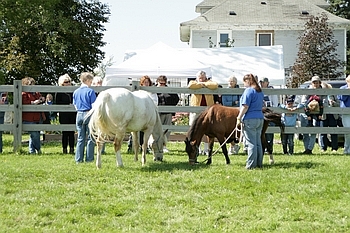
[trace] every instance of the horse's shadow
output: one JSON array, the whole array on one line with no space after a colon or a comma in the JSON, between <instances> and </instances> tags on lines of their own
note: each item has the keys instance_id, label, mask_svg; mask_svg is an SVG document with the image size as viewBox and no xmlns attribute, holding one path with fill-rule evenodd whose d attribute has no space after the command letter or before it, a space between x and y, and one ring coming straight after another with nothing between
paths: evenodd
<instances>
[{"instance_id":1,"label":"horse's shadow","mask_svg":"<svg viewBox=\"0 0 350 233\"><path fill-rule=\"evenodd\" d=\"M190 165L188 161L186 161L180 162L182 161L176 162L168 162L165 160L162 162L151 162L146 165L148 166L144 166L140 168L141 171L146 172L162 172L167 171L167 172L171 171L180 170L187 171L203 169L207 169L211 166L209 166L204 163L199 163L195 165Z\"/></svg>"}]
</instances>

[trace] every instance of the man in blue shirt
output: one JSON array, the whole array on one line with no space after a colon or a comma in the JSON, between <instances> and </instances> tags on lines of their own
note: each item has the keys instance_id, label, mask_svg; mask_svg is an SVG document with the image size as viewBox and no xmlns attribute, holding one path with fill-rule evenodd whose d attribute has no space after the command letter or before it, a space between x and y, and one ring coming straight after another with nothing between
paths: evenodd
<instances>
[{"instance_id":1,"label":"man in blue shirt","mask_svg":"<svg viewBox=\"0 0 350 233\"><path fill-rule=\"evenodd\" d=\"M96 94L94 90L90 88L94 77L91 73L85 72L80 75L81 86L73 92L73 104L77 110L76 121L76 126L78 134L76 149L75 158L76 163L83 163L84 159L85 142L87 137L87 142L86 157L85 162L92 162L94 159L94 148L95 144L92 139L90 135L89 129L88 127L89 119L85 119L86 115L91 108L96 99Z\"/></svg>"},{"instance_id":2,"label":"man in blue shirt","mask_svg":"<svg viewBox=\"0 0 350 233\"><path fill-rule=\"evenodd\" d=\"M342 108L349 108L350 106L350 95L338 95L337 98L341 101L340 106ZM344 154L350 155L350 134L344 134ZM344 127L350 127L350 115L342 115L342 122ZM342 89L350 89L350 74L345 80L347 84L339 88Z\"/></svg>"}]
</instances>

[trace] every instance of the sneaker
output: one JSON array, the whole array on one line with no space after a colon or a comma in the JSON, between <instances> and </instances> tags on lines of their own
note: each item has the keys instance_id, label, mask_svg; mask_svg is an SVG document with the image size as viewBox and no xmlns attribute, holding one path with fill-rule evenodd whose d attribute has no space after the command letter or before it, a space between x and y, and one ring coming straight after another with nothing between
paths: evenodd
<instances>
[{"instance_id":1,"label":"sneaker","mask_svg":"<svg viewBox=\"0 0 350 233\"><path fill-rule=\"evenodd\" d=\"M238 153L240 149L240 145L236 144L233 146L233 154L238 154Z\"/></svg>"},{"instance_id":2,"label":"sneaker","mask_svg":"<svg viewBox=\"0 0 350 233\"><path fill-rule=\"evenodd\" d=\"M303 154L307 154L308 155L312 154L312 151L308 149L306 149L303 153Z\"/></svg>"}]
</instances>

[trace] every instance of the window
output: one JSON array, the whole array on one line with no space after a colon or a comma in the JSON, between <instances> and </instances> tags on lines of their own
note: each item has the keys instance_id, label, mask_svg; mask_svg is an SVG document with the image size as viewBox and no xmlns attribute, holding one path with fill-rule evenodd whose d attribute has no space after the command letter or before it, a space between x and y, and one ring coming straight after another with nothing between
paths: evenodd
<instances>
[{"instance_id":1,"label":"window","mask_svg":"<svg viewBox=\"0 0 350 233\"><path fill-rule=\"evenodd\" d=\"M232 47L230 46L232 39L232 32L230 31L218 31L218 36L217 34L218 42L217 47Z\"/></svg>"},{"instance_id":2,"label":"window","mask_svg":"<svg viewBox=\"0 0 350 233\"><path fill-rule=\"evenodd\" d=\"M256 45L259 46L270 46L274 44L273 41L273 32L257 32L256 35L257 41Z\"/></svg>"}]
</instances>

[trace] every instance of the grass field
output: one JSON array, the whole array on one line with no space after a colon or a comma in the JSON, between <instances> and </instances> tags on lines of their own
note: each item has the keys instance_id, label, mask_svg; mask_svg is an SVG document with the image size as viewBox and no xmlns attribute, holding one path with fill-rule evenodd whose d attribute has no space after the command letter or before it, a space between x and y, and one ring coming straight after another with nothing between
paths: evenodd
<instances>
[{"instance_id":1,"label":"grass field","mask_svg":"<svg viewBox=\"0 0 350 233\"><path fill-rule=\"evenodd\" d=\"M5 144L4 153L0 155L1 160L0 171L0 232L227 232L350 232L349 178L350 156L342 156L342 149L333 154L321 154L317 148L314 155L301 155L287 156L281 155L281 145L275 145L275 165L269 165L267 155L264 161L264 169L248 171L244 169L246 156L243 154L231 156L231 164L227 166L221 152L214 156L212 166L206 166L203 162L196 166L189 166L183 142L169 143L168 148L172 151L165 155L164 162L153 162L151 154L147 157L148 161L143 168L139 162L133 162L133 156L126 153L126 143L123 147L124 168L116 168L114 155L111 145L107 144L107 154L102 157L102 169L97 170L94 163L75 164L73 156L60 154L62 150L59 142L44 143L42 155L29 155L25 144L22 153L15 155L11 153L11 137L4 135ZM296 141L296 152L303 151L301 142ZM201 156L198 161L203 161L205 157Z\"/></svg>"}]
</instances>

